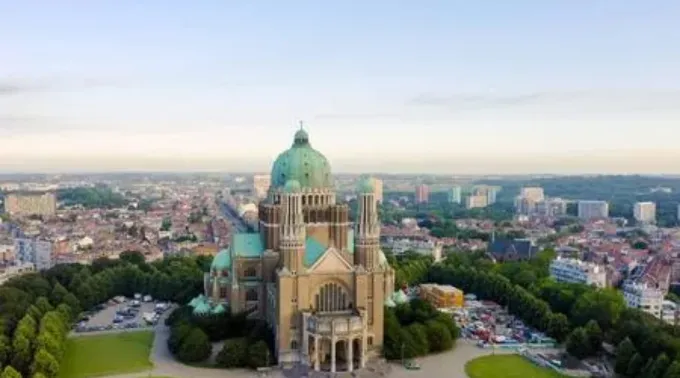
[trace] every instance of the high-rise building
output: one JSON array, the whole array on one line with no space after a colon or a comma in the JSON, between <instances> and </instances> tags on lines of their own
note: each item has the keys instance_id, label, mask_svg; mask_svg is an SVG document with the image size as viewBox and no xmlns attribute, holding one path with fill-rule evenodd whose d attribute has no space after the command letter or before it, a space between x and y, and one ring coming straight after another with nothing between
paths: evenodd
<instances>
[{"instance_id":1,"label":"high-rise building","mask_svg":"<svg viewBox=\"0 0 680 378\"><path fill-rule=\"evenodd\" d=\"M374 188L374 193L375 199L380 203L384 202L383 201L383 181L379 179L372 177L371 180L372 184Z\"/></svg>"},{"instance_id":2,"label":"high-rise building","mask_svg":"<svg viewBox=\"0 0 680 378\"><path fill-rule=\"evenodd\" d=\"M664 297L664 292L660 289L650 286L645 283L629 282L623 285L623 293L624 299L628 307L637 308L660 319Z\"/></svg>"},{"instance_id":3,"label":"high-rise building","mask_svg":"<svg viewBox=\"0 0 680 378\"><path fill-rule=\"evenodd\" d=\"M56 200L56 193L53 191L17 191L13 192L9 192L5 198L5 211L11 215L38 215L51 216L56 214L57 201Z\"/></svg>"},{"instance_id":4,"label":"high-rise building","mask_svg":"<svg viewBox=\"0 0 680 378\"><path fill-rule=\"evenodd\" d=\"M262 199L266 197L270 186L271 180L271 175L253 175L253 191L258 199Z\"/></svg>"},{"instance_id":5,"label":"high-rise building","mask_svg":"<svg viewBox=\"0 0 680 378\"><path fill-rule=\"evenodd\" d=\"M466 202L466 207L467 209L478 208L482 208L487 206L488 205L487 200L487 196L483 195L472 195L467 197Z\"/></svg>"},{"instance_id":6,"label":"high-rise building","mask_svg":"<svg viewBox=\"0 0 680 378\"><path fill-rule=\"evenodd\" d=\"M217 254L204 278L204 294L190 302L195 314L221 313L228 307L234 312L250 309L269 324L274 333L276 359L282 364L304 364L317 371L351 371L355 368L364 367L369 356L380 353L383 343L384 307L407 302L402 291L394 292L394 273L380 247L380 223L373 182L368 178L361 179L357 188L357 215L351 228L348 205L335 202L337 197L328 160L311 146L307 132L301 129L295 135L292 146L278 156L273 165L268 196L259 206L260 227L258 233L233 233L229 248Z\"/></svg>"},{"instance_id":7,"label":"high-rise building","mask_svg":"<svg viewBox=\"0 0 680 378\"><path fill-rule=\"evenodd\" d=\"M566 215L567 209L567 201L560 198L547 198L542 201L537 202L535 207L535 211L536 215L544 217L560 217Z\"/></svg>"},{"instance_id":8,"label":"high-rise building","mask_svg":"<svg viewBox=\"0 0 680 378\"><path fill-rule=\"evenodd\" d=\"M429 188L428 186L424 184L419 184L421 185L416 186L415 193L415 202L418 203L425 203L429 202Z\"/></svg>"},{"instance_id":9,"label":"high-rise building","mask_svg":"<svg viewBox=\"0 0 680 378\"><path fill-rule=\"evenodd\" d=\"M16 260L21 263L32 263L38 271L49 269L53 266L52 251L52 242L23 238L18 238L14 240L14 252Z\"/></svg>"},{"instance_id":10,"label":"high-rise building","mask_svg":"<svg viewBox=\"0 0 680 378\"><path fill-rule=\"evenodd\" d=\"M496 202L497 193L500 189L499 187L486 185L479 185L474 188L473 192L473 196L482 196L486 197L486 205L484 206L490 205Z\"/></svg>"},{"instance_id":11,"label":"high-rise building","mask_svg":"<svg viewBox=\"0 0 680 378\"><path fill-rule=\"evenodd\" d=\"M448 202L451 203L455 203L460 204L462 201L462 188L459 186L454 186L449 190L447 194L448 196Z\"/></svg>"},{"instance_id":12,"label":"high-rise building","mask_svg":"<svg viewBox=\"0 0 680 378\"><path fill-rule=\"evenodd\" d=\"M577 210L578 208L578 217L582 219L592 219L607 218L609 215L609 207L607 201L589 200L578 201Z\"/></svg>"},{"instance_id":13,"label":"high-rise building","mask_svg":"<svg viewBox=\"0 0 680 378\"><path fill-rule=\"evenodd\" d=\"M654 223L656 220L656 204L653 202L637 202L634 207L634 218L637 222L644 223Z\"/></svg>"},{"instance_id":14,"label":"high-rise building","mask_svg":"<svg viewBox=\"0 0 680 378\"><path fill-rule=\"evenodd\" d=\"M537 202L541 201L545 198L544 193L544 191L542 187L523 187L520 192L520 197L528 199L534 201L532 202Z\"/></svg>"}]
</instances>

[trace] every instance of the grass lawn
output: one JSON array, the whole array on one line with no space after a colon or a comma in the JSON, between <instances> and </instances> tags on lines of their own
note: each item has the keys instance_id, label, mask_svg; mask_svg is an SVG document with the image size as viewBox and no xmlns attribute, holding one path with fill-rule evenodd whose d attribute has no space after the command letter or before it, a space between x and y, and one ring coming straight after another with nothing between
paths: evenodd
<instances>
[{"instance_id":1,"label":"grass lawn","mask_svg":"<svg viewBox=\"0 0 680 378\"><path fill-rule=\"evenodd\" d=\"M565 376L553 370L537 366L523 357L516 355L492 355L477 358L468 362L465 367L466 372L470 378L565 378Z\"/></svg>"},{"instance_id":2,"label":"grass lawn","mask_svg":"<svg viewBox=\"0 0 680 378\"><path fill-rule=\"evenodd\" d=\"M153 331L140 331L138 332L125 332L114 334L75 337L67 340L66 351L61 365L59 378L83 378L97 376L130 373L146 370L153 366L149 359L150 352L153 340Z\"/></svg>"}]
</instances>

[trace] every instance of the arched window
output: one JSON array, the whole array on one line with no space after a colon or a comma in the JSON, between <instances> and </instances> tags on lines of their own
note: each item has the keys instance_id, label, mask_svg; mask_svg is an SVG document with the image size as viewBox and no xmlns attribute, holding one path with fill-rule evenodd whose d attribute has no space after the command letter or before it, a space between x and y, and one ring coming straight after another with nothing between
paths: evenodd
<instances>
[{"instance_id":1,"label":"arched window","mask_svg":"<svg viewBox=\"0 0 680 378\"><path fill-rule=\"evenodd\" d=\"M257 274L257 272L255 268L253 267L249 267L245 269L244 273L244 277L255 277Z\"/></svg>"},{"instance_id":2,"label":"arched window","mask_svg":"<svg viewBox=\"0 0 680 378\"><path fill-rule=\"evenodd\" d=\"M317 311L327 312L338 311L342 311L347 309L347 304L348 296L344 289L339 285L335 283L327 283L321 287L315 298L315 302Z\"/></svg>"},{"instance_id":3,"label":"arched window","mask_svg":"<svg viewBox=\"0 0 680 378\"><path fill-rule=\"evenodd\" d=\"M291 349L293 350L297 350L298 348L298 344L296 340L292 340L290 346L291 344Z\"/></svg>"},{"instance_id":4,"label":"arched window","mask_svg":"<svg viewBox=\"0 0 680 378\"><path fill-rule=\"evenodd\" d=\"M258 294L256 289L248 289L246 293L246 301L257 301L258 299Z\"/></svg>"}]
</instances>

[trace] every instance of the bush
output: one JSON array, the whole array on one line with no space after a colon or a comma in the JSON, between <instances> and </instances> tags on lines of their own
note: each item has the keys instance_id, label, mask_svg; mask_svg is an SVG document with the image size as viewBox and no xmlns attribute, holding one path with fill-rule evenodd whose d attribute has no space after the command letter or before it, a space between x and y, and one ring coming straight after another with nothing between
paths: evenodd
<instances>
[{"instance_id":1,"label":"bush","mask_svg":"<svg viewBox=\"0 0 680 378\"><path fill-rule=\"evenodd\" d=\"M249 348L247 339L243 338L237 338L235 339L230 339L226 340L222 349L217 356L216 361L218 366L224 368L234 368L246 366L247 360L247 355Z\"/></svg>"},{"instance_id":2,"label":"bush","mask_svg":"<svg viewBox=\"0 0 680 378\"><path fill-rule=\"evenodd\" d=\"M186 363L194 363L203 361L209 358L212 351L212 347L208 337L199 327L194 327L186 337L181 342L177 355L179 360Z\"/></svg>"},{"instance_id":3,"label":"bush","mask_svg":"<svg viewBox=\"0 0 680 378\"><path fill-rule=\"evenodd\" d=\"M270 361L270 354L269 349L267 345L264 341L258 341L248 347L248 364L251 368L256 369L260 367L265 367L269 365Z\"/></svg>"}]
</instances>

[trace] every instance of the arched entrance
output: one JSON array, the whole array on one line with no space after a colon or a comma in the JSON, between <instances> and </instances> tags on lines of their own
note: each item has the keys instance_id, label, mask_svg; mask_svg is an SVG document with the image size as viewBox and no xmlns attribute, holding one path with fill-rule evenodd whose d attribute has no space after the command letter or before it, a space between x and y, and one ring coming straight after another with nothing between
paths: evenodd
<instances>
[{"instance_id":1,"label":"arched entrance","mask_svg":"<svg viewBox=\"0 0 680 378\"><path fill-rule=\"evenodd\" d=\"M347 371L349 367L348 354L348 342L345 340L338 340L336 343L336 372L343 371Z\"/></svg>"},{"instance_id":2,"label":"arched entrance","mask_svg":"<svg viewBox=\"0 0 680 378\"><path fill-rule=\"evenodd\" d=\"M362 341L360 338L356 338L352 340L352 357L353 369L361 368L361 357L363 353L362 346Z\"/></svg>"}]
</instances>

